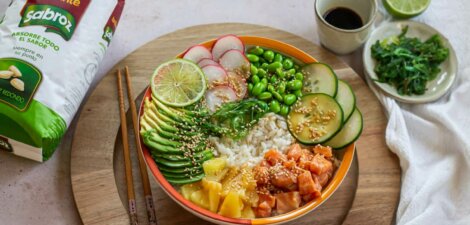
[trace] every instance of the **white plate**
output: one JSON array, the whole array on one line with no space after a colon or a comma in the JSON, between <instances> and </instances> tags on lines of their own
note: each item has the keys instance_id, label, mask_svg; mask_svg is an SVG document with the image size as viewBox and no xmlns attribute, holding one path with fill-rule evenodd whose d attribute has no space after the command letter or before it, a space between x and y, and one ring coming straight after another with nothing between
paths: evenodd
<instances>
[{"instance_id":1,"label":"white plate","mask_svg":"<svg viewBox=\"0 0 470 225\"><path fill-rule=\"evenodd\" d=\"M366 76L372 79L372 82L384 92L395 98L396 100L409 103L422 103L434 101L443 96L451 87L456 79L457 69L457 60L454 50L448 40L439 32L433 28L425 24L412 21L399 21L397 22L385 23L376 29L364 46L363 59ZM404 27L409 26L406 36L409 37L416 37L424 41L433 35L436 34L440 35L443 45L449 49L449 56L440 66L441 71L435 79L427 83L427 91L422 95L398 95L396 88L388 84L374 81L373 80L378 78L374 70L376 63L371 54L371 46L376 43L377 40L382 40L389 37L399 35Z\"/></svg>"}]
</instances>

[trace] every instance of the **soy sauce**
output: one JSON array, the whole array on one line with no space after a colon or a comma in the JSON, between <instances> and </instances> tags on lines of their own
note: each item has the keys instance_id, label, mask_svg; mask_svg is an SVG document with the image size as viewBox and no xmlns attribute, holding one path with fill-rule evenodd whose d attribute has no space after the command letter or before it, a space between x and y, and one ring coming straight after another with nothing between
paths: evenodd
<instances>
[{"instance_id":1,"label":"soy sauce","mask_svg":"<svg viewBox=\"0 0 470 225\"><path fill-rule=\"evenodd\" d=\"M339 8L334 8L326 12L323 17L330 24L338 28L350 30L357 29L363 26L363 23L361 18L357 13L350 9L342 7L337 7Z\"/></svg>"}]
</instances>

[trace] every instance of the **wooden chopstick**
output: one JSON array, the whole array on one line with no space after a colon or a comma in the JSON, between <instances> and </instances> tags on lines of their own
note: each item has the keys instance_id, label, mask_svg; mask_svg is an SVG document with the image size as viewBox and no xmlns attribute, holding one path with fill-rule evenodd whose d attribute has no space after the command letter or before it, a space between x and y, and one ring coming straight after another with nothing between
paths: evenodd
<instances>
[{"instance_id":1,"label":"wooden chopstick","mask_svg":"<svg viewBox=\"0 0 470 225\"><path fill-rule=\"evenodd\" d=\"M142 154L142 150L140 144L139 145L140 139L138 124L138 119L136 107L132 93L131 81L129 69L126 65L125 70L125 75L127 87L128 99L131 112L132 116L133 127L135 139L136 148L139 164L140 171L143 187L144 194L147 210L148 220L150 225L157 225L155 210L151 189L146 165Z\"/></svg>"},{"instance_id":2,"label":"wooden chopstick","mask_svg":"<svg viewBox=\"0 0 470 225\"><path fill-rule=\"evenodd\" d=\"M123 95L122 84L121 72L122 71L118 70L117 75L117 82L118 88L119 102L121 125L121 129L124 153L125 170L127 189L127 194L129 206L129 210L130 222L131 225L138 225L136 205L134 187L133 183L132 168L130 157L128 137L127 130L127 122L125 112L124 99Z\"/></svg>"}]
</instances>

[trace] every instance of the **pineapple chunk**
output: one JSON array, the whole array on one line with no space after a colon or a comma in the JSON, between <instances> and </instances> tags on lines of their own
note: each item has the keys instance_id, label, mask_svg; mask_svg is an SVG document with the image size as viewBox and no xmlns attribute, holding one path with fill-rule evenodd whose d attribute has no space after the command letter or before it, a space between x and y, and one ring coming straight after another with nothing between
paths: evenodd
<instances>
[{"instance_id":1,"label":"pineapple chunk","mask_svg":"<svg viewBox=\"0 0 470 225\"><path fill-rule=\"evenodd\" d=\"M187 184L182 186L181 187L180 191L184 198L190 200L190 198L193 192L197 191L201 189L201 185L200 182L196 182L198 183Z\"/></svg>"},{"instance_id":2,"label":"pineapple chunk","mask_svg":"<svg viewBox=\"0 0 470 225\"><path fill-rule=\"evenodd\" d=\"M223 171L226 166L227 160L225 157L221 157L219 158L214 158L204 162L203 165L203 169L206 176L216 176Z\"/></svg>"},{"instance_id":3,"label":"pineapple chunk","mask_svg":"<svg viewBox=\"0 0 470 225\"><path fill-rule=\"evenodd\" d=\"M242 211L241 216L243 218L250 219L254 219L256 217L254 211L251 206L245 206Z\"/></svg>"},{"instance_id":4,"label":"pineapple chunk","mask_svg":"<svg viewBox=\"0 0 470 225\"><path fill-rule=\"evenodd\" d=\"M238 192L233 191L228 193L228 194L225 198L220 208L219 214L223 216L224 216L232 218L240 218L242 215L243 206L244 206Z\"/></svg>"},{"instance_id":5,"label":"pineapple chunk","mask_svg":"<svg viewBox=\"0 0 470 225\"><path fill-rule=\"evenodd\" d=\"M220 193L222 190L222 184L218 182L209 180L205 178L203 178L201 182L204 189L208 195L209 201L209 210L213 212L217 212L220 202L221 198Z\"/></svg>"},{"instance_id":6,"label":"pineapple chunk","mask_svg":"<svg viewBox=\"0 0 470 225\"><path fill-rule=\"evenodd\" d=\"M190 198L191 202L192 202L201 207L207 209L209 209L210 205L209 204L209 200L208 195L205 190L199 190L192 193Z\"/></svg>"},{"instance_id":7,"label":"pineapple chunk","mask_svg":"<svg viewBox=\"0 0 470 225\"><path fill-rule=\"evenodd\" d=\"M251 207L256 207L258 204L259 198L258 194L256 190L247 190L249 189L245 190L244 195L243 194L242 199L246 205L253 206Z\"/></svg>"}]
</instances>

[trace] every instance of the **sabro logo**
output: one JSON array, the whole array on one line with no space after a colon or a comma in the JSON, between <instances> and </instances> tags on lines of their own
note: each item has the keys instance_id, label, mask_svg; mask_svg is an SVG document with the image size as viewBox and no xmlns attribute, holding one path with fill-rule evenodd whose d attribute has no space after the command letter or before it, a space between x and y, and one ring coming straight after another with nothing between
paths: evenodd
<instances>
[{"instance_id":1,"label":"sabro logo","mask_svg":"<svg viewBox=\"0 0 470 225\"><path fill-rule=\"evenodd\" d=\"M70 20L64 15L58 12L53 11L49 8L48 8L44 11L29 11L26 15L26 19L22 22L26 23L30 22L32 20L46 20L54 22L58 22L60 25L64 26L67 31L71 33L72 24Z\"/></svg>"},{"instance_id":2,"label":"sabro logo","mask_svg":"<svg viewBox=\"0 0 470 225\"><path fill-rule=\"evenodd\" d=\"M69 41L72 36L76 26L75 18L67 11L61 8L49 5L29 5L24 11L22 19L19 25L21 27L36 25L39 25L47 27L46 32L54 32L62 36L65 40Z\"/></svg>"}]
</instances>

